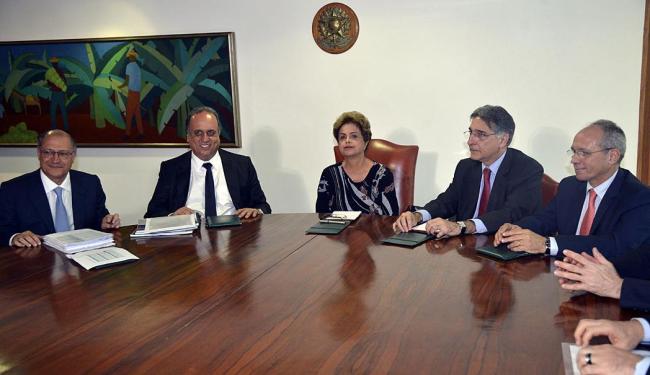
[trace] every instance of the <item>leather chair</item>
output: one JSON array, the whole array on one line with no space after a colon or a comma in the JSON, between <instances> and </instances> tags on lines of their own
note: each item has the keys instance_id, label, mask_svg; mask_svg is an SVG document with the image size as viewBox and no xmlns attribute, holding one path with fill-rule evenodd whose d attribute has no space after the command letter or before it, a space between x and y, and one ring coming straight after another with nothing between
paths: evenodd
<instances>
[{"instance_id":1,"label":"leather chair","mask_svg":"<svg viewBox=\"0 0 650 375\"><path fill-rule=\"evenodd\" d=\"M543 207L547 206L549 202L553 199L556 194L558 189L559 183L557 182L549 176L543 173L542 182L542 193Z\"/></svg>"},{"instance_id":2,"label":"leather chair","mask_svg":"<svg viewBox=\"0 0 650 375\"><path fill-rule=\"evenodd\" d=\"M382 164L389 168L393 174L397 198L399 206L400 212L407 210L413 204L414 196L414 191L415 169L419 147L415 145L400 145L381 139L371 139L366 150L366 156L370 159ZM337 163L343 161L343 158L339 151L338 146L334 146L335 159Z\"/></svg>"}]
</instances>

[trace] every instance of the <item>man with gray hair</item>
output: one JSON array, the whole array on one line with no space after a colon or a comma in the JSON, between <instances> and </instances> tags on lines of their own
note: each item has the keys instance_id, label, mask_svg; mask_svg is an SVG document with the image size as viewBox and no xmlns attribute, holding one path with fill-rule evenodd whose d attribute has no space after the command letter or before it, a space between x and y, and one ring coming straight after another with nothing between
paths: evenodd
<instances>
[{"instance_id":1,"label":"man with gray hair","mask_svg":"<svg viewBox=\"0 0 650 375\"><path fill-rule=\"evenodd\" d=\"M106 197L98 177L93 175L71 169L76 155L76 144L70 135L62 130L51 130L38 136L37 151L40 169L4 182L0 186L0 246L7 244L20 247L40 246L42 236L52 233L87 228L107 230L120 227L119 214L110 214L105 206Z\"/></svg>"},{"instance_id":2,"label":"man with gray hair","mask_svg":"<svg viewBox=\"0 0 650 375\"><path fill-rule=\"evenodd\" d=\"M469 128L465 133L471 157L462 160L458 163L452 181L447 190L421 208L402 213L393 226L395 230L406 232L419 222L426 222L426 231L438 237L478 233L493 233L504 223L516 220L536 212L541 208L541 184L543 169L539 163L519 150L509 147L514 134L515 124L510 114L501 106L485 105L471 112Z\"/></svg>"},{"instance_id":3,"label":"man with gray hair","mask_svg":"<svg viewBox=\"0 0 650 375\"><path fill-rule=\"evenodd\" d=\"M623 130L610 120L598 120L579 131L575 136L569 152L576 175L561 180L556 196L541 213L524 218L514 224L506 223L495 234L494 244L507 243L510 250L562 256L565 249L590 253L595 246L605 257L610 258L619 256L629 249L637 248L650 238L650 189L642 183L630 172L619 165L625 154L625 136Z\"/></svg>"}]
</instances>

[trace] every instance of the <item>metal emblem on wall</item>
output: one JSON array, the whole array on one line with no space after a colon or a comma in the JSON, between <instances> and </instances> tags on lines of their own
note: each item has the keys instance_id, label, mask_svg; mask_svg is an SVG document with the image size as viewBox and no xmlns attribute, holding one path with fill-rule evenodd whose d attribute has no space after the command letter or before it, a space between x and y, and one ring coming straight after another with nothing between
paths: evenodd
<instances>
[{"instance_id":1,"label":"metal emblem on wall","mask_svg":"<svg viewBox=\"0 0 650 375\"><path fill-rule=\"evenodd\" d=\"M312 25L312 35L317 45L326 52L334 54L343 53L352 47L358 38L359 30L359 24L357 16L351 8L344 4L338 3L329 3L321 8L314 17Z\"/></svg>"}]
</instances>

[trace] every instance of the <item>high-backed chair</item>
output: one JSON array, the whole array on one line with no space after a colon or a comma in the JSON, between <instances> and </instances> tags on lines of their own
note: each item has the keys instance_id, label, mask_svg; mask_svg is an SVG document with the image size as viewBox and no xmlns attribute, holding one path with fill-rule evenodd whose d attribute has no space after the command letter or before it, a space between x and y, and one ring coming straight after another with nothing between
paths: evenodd
<instances>
[{"instance_id":1,"label":"high-backed chair","mask_svg":"<svg viewBox=\"0 0 650 375\"><path fill-rule=\"evenodd\" d=\"M413 204L414 196L414 191L415 169L419 147L415 145L400 145L381 139L371 139L366 150L366 155L368 158L384 165L393 173L397 198L399 206L400 212L407 210ZM334 146L335 159L337 163L343 161L343 158L339 151L338 146Z\"/></svg>"},{"instance_id":2,"label":"high-backed chair","mask_svg":"<svg viewBox=\"0 0 650 375\"><path fill-rule=\"evenodd\" d=\"M542 182L542 193L543 207L547 206L549 202L553 199L556 194L558 189L559 183L557 182L549 176L543 173Z\"/></svg>"}]
</instances>

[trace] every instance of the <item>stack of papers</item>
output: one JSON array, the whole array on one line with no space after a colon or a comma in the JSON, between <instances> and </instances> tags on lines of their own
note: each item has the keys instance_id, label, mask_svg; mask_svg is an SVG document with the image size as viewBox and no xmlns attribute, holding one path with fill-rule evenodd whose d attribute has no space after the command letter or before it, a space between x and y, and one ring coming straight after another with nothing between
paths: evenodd
<instances>
[{"instance_id":1,"label":"stack of papers","mask_svg":"<svg viewBox=\"0 0 650 375\"><path fill-rule=\"evenodd\" d=\"M362 211L333 211L331 214L319 220L321 223L344 224L349 223L354 221L361 215Z\"/></svg>"},{"instance_id":2,"label":"stack of papers","mask_svg":"<svg viewBox=\"0 0 650 375\"><path fill-rule=\"evenodd\" d=\"M195 214L191 214L189 215L176 215L172 216L142 219L138 221L138 225L135 231L131 234L131 238L153 237L164 236L170 236L190 234L200 225Z\"/></svg>"},{"instance_id":3,"label":"stack of papers","mask_svg":"<svg viewBox=\"0 0 650 375\"><path fill-rule=\"evenodd\" d=\"M114 245L113 234L90 229L80 229L71 231L54 233L44 236L43 241L45 245L52 247L66 254L71 254L86 250L95 249Z\"/></svg>"},{"instance_id":4,"label":"stack of papers","mask_svg":"<svg viewBox=\"0 0 650 375\"><path fill-rule=\"evenodd\" d=\"M64 253L67 258L72 259L87 270L103 267L114 264L122 263L139 259L139 258L128 251L114 246L113 234L90 229L82 229L65 232L62 232L50 234L43 237L44 244Z\"/></svg>"}]
</instances>

